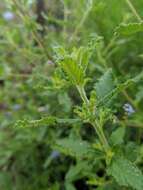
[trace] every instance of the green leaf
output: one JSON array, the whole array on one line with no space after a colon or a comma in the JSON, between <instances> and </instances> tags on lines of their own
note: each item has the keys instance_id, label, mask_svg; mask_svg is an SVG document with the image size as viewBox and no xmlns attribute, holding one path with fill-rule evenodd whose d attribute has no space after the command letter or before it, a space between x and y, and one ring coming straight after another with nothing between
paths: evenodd
<instances>
[{"instance_id":1,"label":"green leaf","mask_svg":"<svg viewBox=\"0 0 143 190\"><path fill-rule=\"evenodd\" d=\"M56 124L57 120L57 118L53 116L47 116L49 117L44 117L38 120L28 120L26 119L22 120L18 120L15 125L17 127L37 127L45 125L48 126L52 126Z\"/></svg>"},{"instance_id":2,"label":"green leaf","mask_svg":"<svg viewBox=\"0 0 143 190\"><path fill-rule=\"evenodd\" d=\"M110 141L113 146L119 145L123 143L124 139L123 139L125 135L125 127L120 127L118 128L114 131L112 133L110 137Z\"/></svg>"},{"instance_id":3,"label":"green leaf","mask_svg":"<svg viewBox=\"0 0 143 190\"><path fill-rule=\"evenodd\" d=\"M122 24L118 27L116 28L115 33L117 34L126 36L131 35L136 33L141 32L143 31L143 22L139 23L136 23Z\"/></svg>"},{"instance_id":4,"label":"green leaf","mask_svg":"<svg viewBox=\"0 0 143 190\"><path fill-rule=\"evenodd\" d=\"M128 142L126 146L123 148L125 148L125 152L124 150L125 154L126 158L127 158L131 161L134 162L139 158L140 146L138 145L134 142Z\"/></svg>"},{"instance_id":5,"label":"green leaf","mask_svg":"<svg viewBox=\"0 0 143 190\"><path fill-rule=\"evenodd\" d=\"M135 77L131 79L130 80L134 83L136 83L143 79L143 71L141 72Z\"/></svg>"},{"instance_id":6,"label":"green leaf","mask_svg":"<svg viewBox=\"0 0 143 190\"><path fill-rule=\"evenodd\" d=\"M143 87L141 86L140 86L136 94L136 102L139 103L143 98Z\"/></svg>"},{"instance_id":7,"label":"green leaf","mask_svg":"<svg viewBox=\"0 0 143 190\"><path fill-rule=\"evenodd\" d=\"M127 80L126 82L122 83L119 84L108 93L104 96L100 98L98 102L98 106L107 104L108 101L112 101L110 100L116 95L123 91L125 89L133 84L137 83L143 79L143 72L140 72L138 75L132 78ZM102 85L98 86L100 87L101 86L102 88ZM95 87L96 89L96 86ZM99 89L100 91L100 88Z\"/></svg>"},{"instance_id":8,"label":"green leaf","mask_svg":"<svg viewBox=\"0 0 143 190\"><path fill-rule=\"evenodd\" d=\"M69 183L66 183L65 186L66 190L76 190L73 184Z\"/></svg>"},{"instance_id":9,"label":"green leaf","mask_svg":"<svg viewBox=\"0 0 143 190\"><path fill-rule=\"evenodd\" d=\"M90 145L85 141L77 139L71 138L66 138L58 140L56 142L56 147L59 151L64 153L64 154L72 156L79 157L87 156L88 153L90 149Z\"/></svg>"},{"instance_id":10,"label":"green leaf","mask_svg":"<svg viewBox=\"0 0 143 190\"><path fill-rule=\"evenodd\" d=\"M72 182L83 177L85 173L89 171L91 167L89 165L86 161L80 161L80 162L75 165L76 166L71 166L69 170L66 175L66 181L71 182Z\"/></svg>"},{"instance_id":11,"label":"green leaf","mask_svg":"<svg viewBox=\"0 0 143 190\"><path fill-rule=\"evenodd\" d=\"M81 123L81 120L79 119L63 118L59 118L52 116L46 116L48 117L44 117L38 120L30 120L26 119L22 120L18 120L15 125L17 127L34 127L49 126L54 126L58 124L67 125L72 125Z\"/></svg>"},{"instance_id":12,"label":"green leaf","mask_svg":"<svg viewBox=\"0 0 143 190\"><path fill-rule=\"evenodd\" d=\"M67 75L69 79L74 85L79 84L77 85L82 85L84 82L84 73L82 68L80 67L79 67L78 63L74 61L71 57L65 57L63 61L62 60L61 65L64 71Z\"/></svg>"},{"instance_id":13,"label":"green leaf","mask_svg":"<svg viewBox=\"0 0 143 190\"><path fill-rule=\"evenodd\" d=\"M91 53L88 48L82 47L78 48L80 49L75 48L72 54L73 54L73 57L76 56L75 59L75 61L79 64L77 65L81 66L84 71L85 72L87 68L89 60Z\"/></svg>"},{"instance_id":14,"label":"green leaf","mask_svg":"<svg viewBox=\"0 0 143 190\"><path fill-rule=\"evenodd\" d=\"M138 190L142 190L143 188L143 177L142 173L132 162L121 156L120 156L113 158L113 159L110 166L107 171L109 175L113 176L118 184L122 186L128 187L132 187L134 189Z\"/></svg>"},{"instance_id":15,"label":"green leaf","mask_svg":"<svg viewBox=\"0 0 143 190\"><path fill-rule=\"evenodd\" d=\"M60 47L54 50L56 50L57 57L57 61L59 65L60 65L62 69L66 74L70 82L75 85L84 85L85 83L86 77L85 79L85 74L89 60L91 55L90 48L87 47L73 48L71 53L67 52L64 48Z\"/></svg>"},{"instance_id":16,"label":"green leaf","mask_svg":"<svg viewBox=\"0 0 143 190\"><path fill-rule=\"evenodd\" d=\"M113 90L115 86L114 84L112 71L110 68L99 80L95 85L95 86L97 97L100 101L102 99L107 95Z\"/></svg>"}]
</instances>

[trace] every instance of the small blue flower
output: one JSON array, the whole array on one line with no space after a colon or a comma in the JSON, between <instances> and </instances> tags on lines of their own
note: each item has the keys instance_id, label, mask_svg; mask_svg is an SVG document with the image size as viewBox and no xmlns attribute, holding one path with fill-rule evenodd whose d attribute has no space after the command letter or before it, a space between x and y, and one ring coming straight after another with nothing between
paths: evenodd
<instances>
[{"instance_id":1,"label":"small blue flower","mask_svg":"<svg viewBox=\"0 0 143 190\"><path fill-rule=\"evenodd\" d=\"M14 14L12 12L8 11L7 11L3 13L3 17L6 21L10 21L14 19Z\"/></svg>"},{"instance_id":2,"label":"small blue flower","mask_svg":"<svg viewBox=\"0 0 143 190\"><path fill-rule=\"evenodd\" d=\"M123 107L127 114L130 115L134 113L135 113L135 111L133 107L128 103L126 103L126 105L125 103Z\"/></svg>"},{"instance_id":3,"label":"small blue flower","mask_svg":"<svg viewBox=\"0 0 143 190\"><path fill-rule=\"evenodd\" d=\"M55 159L59 157L60 155L60 153L59 152L54 150L54 152L53 150L50 156L52 159Z\"/></svg>"},{"instance_id":4,"label":"small blue flower","mask_svg":"<svg viewBox=\"0 0 143 190\"><path fill-rule=\"evenodd\" d=\"M21 109L21 105L17 104L16 104L11 108L15 111L17 111Z\"/></svg>"}]
</instances>

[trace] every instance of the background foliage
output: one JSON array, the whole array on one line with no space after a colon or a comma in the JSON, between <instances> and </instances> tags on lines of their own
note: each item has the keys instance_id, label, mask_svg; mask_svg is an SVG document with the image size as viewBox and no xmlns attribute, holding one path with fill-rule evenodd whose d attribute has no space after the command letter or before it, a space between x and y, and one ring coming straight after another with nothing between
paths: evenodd
<instances>
[{"instance_id":1,"label":"background foliage","mask_svg":"<svg viewBox=\"0 0 143 190\"><path fill-rule=\"evenodd\" d=\"M129 0L51 0L45 0L43 12L37 12L37 0L5 0L0 3L0 189L5 190L74 190L78 189L85 190L120 190L143 189L143 139L142 135L143 119L143 88L142 84L143 34L143 9L143 0L132 1L133 6Z\"/></svg>"}]
</instances>

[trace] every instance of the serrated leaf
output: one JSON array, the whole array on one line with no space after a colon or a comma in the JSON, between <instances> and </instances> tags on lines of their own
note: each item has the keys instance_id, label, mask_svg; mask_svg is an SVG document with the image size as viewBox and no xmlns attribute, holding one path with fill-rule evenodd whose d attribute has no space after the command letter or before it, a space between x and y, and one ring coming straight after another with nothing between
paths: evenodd
<instances>
[{"instance_id":1,"label":"serrated leaf","mask_svg":"<svg viewBox=\"0 0 143 190\"><path fill-rule=\"evenodd\" d=\"M79 119L63 118L57 118L53 116L46 116L48 117L44 117L38 120L28 120L26 119L22 120L18 120L15 125L17 127L33 127L48 126L54 126L58 124L69 125L73 125L79 123L81 123L81 120Z\"/></svg>"},{"instance_id":2,"label":"serrated leaf","mask_svg":"<svg viewBox=\"0 0 143 190\"><path fill-rule=\"evenodd\" d=\"M58 140L56 142L56 147L59 151L63 152L63 153L71 156L80 157L86 156L90 149L90 145L85 141L84 141L77 139L69 138L66 138Z\"/></svg>"},{"instance_id":3,"label":"serrated leaf","mask_svg":"<svg viewBox=\"0 0 143 190\"><path fill-rule=\"evenodd\" d=\"M126 36L134 34L138 32L142 32L143 30L143 22L139 23L136 23L122 24L118 27L116 28L115 33L121 35L125 35Z\"/></svg>"},{"instance_id":4,"label":"serrated leaf","mask_svg":"<svg viewBox=\"0 0 143 190\"><path fill-rule=\"evenodd\" d=\"M57 120L57 118L53 116L47 116L49 117L44 117L38 120L28 120L26 119L22 120L18 120L15 125L17 127L37 127L45 125L48 126L52 126L56 124Z\"/></svg>"},{"instance_id":5,"label":"serrated leaf","mask_svg":"<svg viewBox=\"0 0 143 190\"><path fill-rule=\"evenodd\" d=\"M132 187L134 189L138 190L142 190L143 188L143 177L142 173L132 162L121 156L119 157L117 157L113 158L113 159L110 166L107 171L109 175L113 176L118 184L122 186L128 187Z\"/></svg>"},{"instance_id":6,"label":"serrated leaf","mask_svg":"<svg viewBox=\"0 0 143 190\"><path fill-rule=\"evenodd\" d=\"M125 127L120 127L118 128L114 131L112 133L110 137L110 141L113 146L119 145L123 143L124 139L123 140L125 133Z\"/></svg>"},{"instance_id":7,"label":"serrated leaf","mask_svg":"<svg viewBox=\"0 0 143 190\"><path fill-rule=\"evenodd\" d=\"M84 83L84 74L83 69L79 67L79 66L72 58L67 56L68 57L65 57L61 64L62 67L64 71L67 75L70 81L74 84L76 84L80 85Z\"/></svg>"},{"instance_id":8,"label":"serrated leaf","mask_svg":"<svg viewBox=\"0 0 143 190\"><path fill-rule=\"evenodd\" d=\"M135 83L137 83L143 79L143 72L140 72L136 77L129 79L125 82L117 85L118 86L112 89L114 90L112 90L103 97L100 98L97 105L98 106L105 104L112 98L116 95L118 94L128 87Z\"/></svg>"},{"instance_id":9,"label":"serrated leaf","mask_svg":"<svg viewBox=\"0 0 143 190\"><path fill-rule=\"evenodd\" d=\"M110 68L99 80L95 85L95 86L97 97L99 100L103 99L106 95L110 93L114 88L115 87L113 79L112 71Z\"/></svg>"},{"instance_id":10,"label":"serrated leaf","mask_svg":"<svg viewBox=\"0 0 143 190\"><path fill-rule=\"evenodd\" d=\"M70 82L74 84L75 85L84 85L85 83L86 77L85 79L85 74L89 60L89 59L91 55L90 48L86 47L81 47L79 48L73 48L71 53L66 52L64 49L65 48L58 48L57 51L58 60L57 60L62 69L67 76Z\"/></svg>"}]
</instances>

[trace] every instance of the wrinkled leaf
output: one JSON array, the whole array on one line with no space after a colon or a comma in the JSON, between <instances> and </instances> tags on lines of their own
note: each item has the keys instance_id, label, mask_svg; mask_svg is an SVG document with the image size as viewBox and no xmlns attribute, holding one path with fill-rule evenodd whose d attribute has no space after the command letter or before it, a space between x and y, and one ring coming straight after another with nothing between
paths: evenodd
<instances>
[{"instance_id":1,"label":"wrinkled leaf","mask_svg":"<svg viewBox=\"0 0 143 190\"><path fill-rule=\"evenodd\" d=\"M115 157L112 161L112 162L110 166L107 171L109 175L113 176L117 183L122 186L128 187L132 187L134 189L138 190L142 190L143 188L143 176L141 171L130 161L123 157Z\"/></svg>"}]
</instances>

